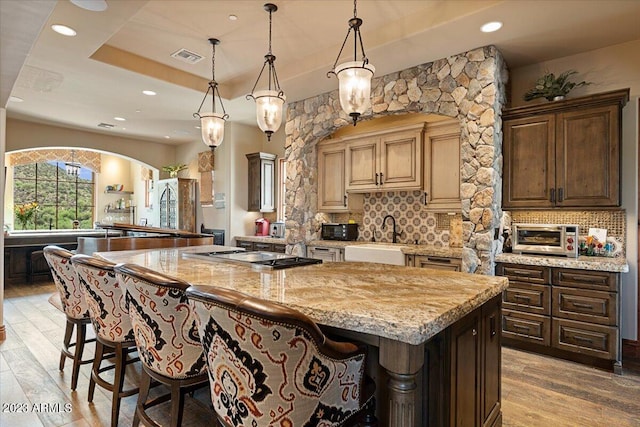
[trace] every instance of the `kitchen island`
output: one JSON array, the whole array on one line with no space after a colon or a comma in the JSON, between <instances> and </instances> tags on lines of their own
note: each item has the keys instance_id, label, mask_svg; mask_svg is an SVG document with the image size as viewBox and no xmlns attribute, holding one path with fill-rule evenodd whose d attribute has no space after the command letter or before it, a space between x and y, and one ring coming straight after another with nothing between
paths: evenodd
<instances>
[{"instance_id":1,"label":"kitchen island","mask_svg":"<svg viewBox=\"0 0 640 427\"><path fill-rule=\"evenodd\" d=\"M99 257L115 263L134 263L184 280L195 285L213 285L232 289L296 309L310 317L329 333L363 341L370 346L370 372L377 384L377 410L381 426L411 426L457 424L456 417L465 417L465 425L500 425L500 310L501 292L509 286L506 278L369 263L329 263L279 270L258 269L249 266L190 258L186 253L216 250L214 246L96 253Z\"/></svg>"}]
</instances>

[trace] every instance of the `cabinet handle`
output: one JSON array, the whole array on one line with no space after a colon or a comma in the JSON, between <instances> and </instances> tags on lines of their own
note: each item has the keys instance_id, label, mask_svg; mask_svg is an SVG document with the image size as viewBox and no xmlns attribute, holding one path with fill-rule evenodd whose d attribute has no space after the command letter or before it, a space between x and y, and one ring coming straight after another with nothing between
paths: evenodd
<instances>
[{"instance_id":1,"label":"cabinet handle","mask_svg":"<svg viewBox=\"0 0 640 427\"><path fill-rule=\"evenodd\" d=\"M558 188L558 203L563 202L563 188L561 187L562 188Z\"/></svg>"},{"instance_id":2,"label":"cabinet handle","mask_svg":"<svg viewBox=\"0 0 640 427\"><path fill-rule=\"evenodd\" d=\"M380 185L383 185L383 173L380 173Z\"/></svg>"},{"instance_id":3,"label":"cabinet handle","mask_svg":"<svg viewBox=\"0 0 640 427\"><path fill-rule=\"evenodd\" d=\"M347 195L344 195L344 204L343 204L345 208L347 205Z\"/></svg>"},{"instance_id":4,"label":"cabinet handle","mask_svg":"<svg viewBox=\"0 0 640 427\"><path fill-rule=\"evenodd\" d=\"M422 193L424 194L424 205L426 206L428 203L428 193L426 192Z\"/></svg>"},{"instance_id":5,"label":"cabinet handle","mask_svg":"<svg viewBox=\"0 0 640 427\"><path fill-rule=\"evenodd\" d=\"M574 339L578 341L588 342L589 343L593 343L593 340L591 339L579 336L575 335L577 336L574 336Z\"/></svg>"},{"instance_id":6,"label":"cabinet handle","mask_svg":"<svg viewBox=\"0 0 640 427\"><path fill-rule=\"evenodd\" d=\"M589 304L579 303L575 302L571 302L571 304L575 307L589 309L593 309L593 305Z\"/></svg>"},{"instance_id":7,"label":"cabinet handle","mask_svg":"<svg viewBox=\"0 0 640 427\"><path fill-rule=\"evenodd\" d=\"M430 261L442 263L451 263L451 259L447 258L439 257L427 257L427 260Z\"/></svg>"},{"instance_id":8,"label":"cabinet handle","mask_svg":"<svg viewBox=\"0 0 640 427\"><path fill-rule=\"evenodd\" d=\"M376 173L375 174L376 178L375 179L375 184L376 186L379 185L378 179L378 175L380 174Z\"/></svg>"},{"instance_id":9,"label":"cabinet handle","mask_svg":"<svg viewBox=\"0 0 640 427\"><path fill-rule=\"evenodd\" d=\"M550 201L553 203L555 203L556 199L555 192L556 194L555 188L552 188L550 191Z\"/></svg>"},{"instance_id":10,"label":"cabinet handle","mask_svg":"<svg viewBox=\"0 0 640 427\"><path fill-rule=\"evenodd\" d=\"M315 250L313 251L330 251L330 248L326 248L318 247L313 249Z\"/></svg>"},{"instance_id":11,"label":"cabinet handle","mask_svg":"<svg viewBox=\"0 0 640 427\"><path fill-rule=\"evenodd\" d=\"M477 330L478 329L474 328L472 330L472 335L475 336L477 335Z\"/></svg>"}]
</instances>

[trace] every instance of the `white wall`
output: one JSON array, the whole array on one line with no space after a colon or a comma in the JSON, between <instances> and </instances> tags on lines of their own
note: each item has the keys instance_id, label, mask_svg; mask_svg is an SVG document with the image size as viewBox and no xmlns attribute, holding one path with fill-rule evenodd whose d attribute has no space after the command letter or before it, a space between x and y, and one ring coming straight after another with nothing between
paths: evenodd
<instances>
[{"instance_id":1,"label":"white wall","mask_svg":"<svg viewBox=\"0 0 640 427\"><path fill-rule=\"evenodd\" d=\"M640 39L580 54L510 70L511 88L511 107L527 104L523 99L524 93L532 87L536 79L547 72L560 73L567 70L575 70L579 73L570 80L576 82L585 80L592 84L578 88L568 94L570 98L630 87L630 99L623 111L622 152L622 207L626 210L627 220L626 253L630 271L622 276L622 293L621 297L622 313L622 334L625 339L636 340L638 336L637 326L638 280L638 131L638 99L640 95ZM532 101L532 103L545 103L545 99Z\"/></svg>"}]
</instances>

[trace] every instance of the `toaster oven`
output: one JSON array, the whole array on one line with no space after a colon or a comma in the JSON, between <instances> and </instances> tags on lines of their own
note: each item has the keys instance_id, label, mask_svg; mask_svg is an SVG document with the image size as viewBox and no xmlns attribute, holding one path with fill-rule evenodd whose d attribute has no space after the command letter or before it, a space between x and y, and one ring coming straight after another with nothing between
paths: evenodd
<instances>
[{"instance_id":1,"label":"toaster oven","mask_svg":"<svg viewBox=\"0 0 640 427\"><path fill-rule=\"evenodd\" d=\"M537 254L563 256L576 258L578 256L579 236L579 225L554 224L513 224L512 242L513 252L521 254Z\"/></svg>"}]
</instances>

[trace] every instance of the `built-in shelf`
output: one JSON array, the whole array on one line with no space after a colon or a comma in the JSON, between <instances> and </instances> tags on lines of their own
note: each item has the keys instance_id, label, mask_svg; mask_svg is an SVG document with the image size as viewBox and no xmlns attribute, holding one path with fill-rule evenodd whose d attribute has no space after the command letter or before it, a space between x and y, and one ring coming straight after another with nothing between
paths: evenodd
<instances>
[{"instance_id":1,"label":"built-in shelf","mask_svg":"<svg viewBox=\"0 0 640 427\"><path fill-rule=\"evenodd\" d=\"M109 213L131 213L135 211L135 207L129 207L131 208L115 209L114 208L105 210Z\"/></svg>"},{"instance_id":2,"label":"built-in shelf","mask_svg":"<svg viewBox=\"0 0 640 427\"><path fill-rule=\"evenodd\" d=\"M131 195L135 193L132 191L119 191L111 190L107 190L106 189L105 194L122 194Z\"/></svg>"}]
</instances>

